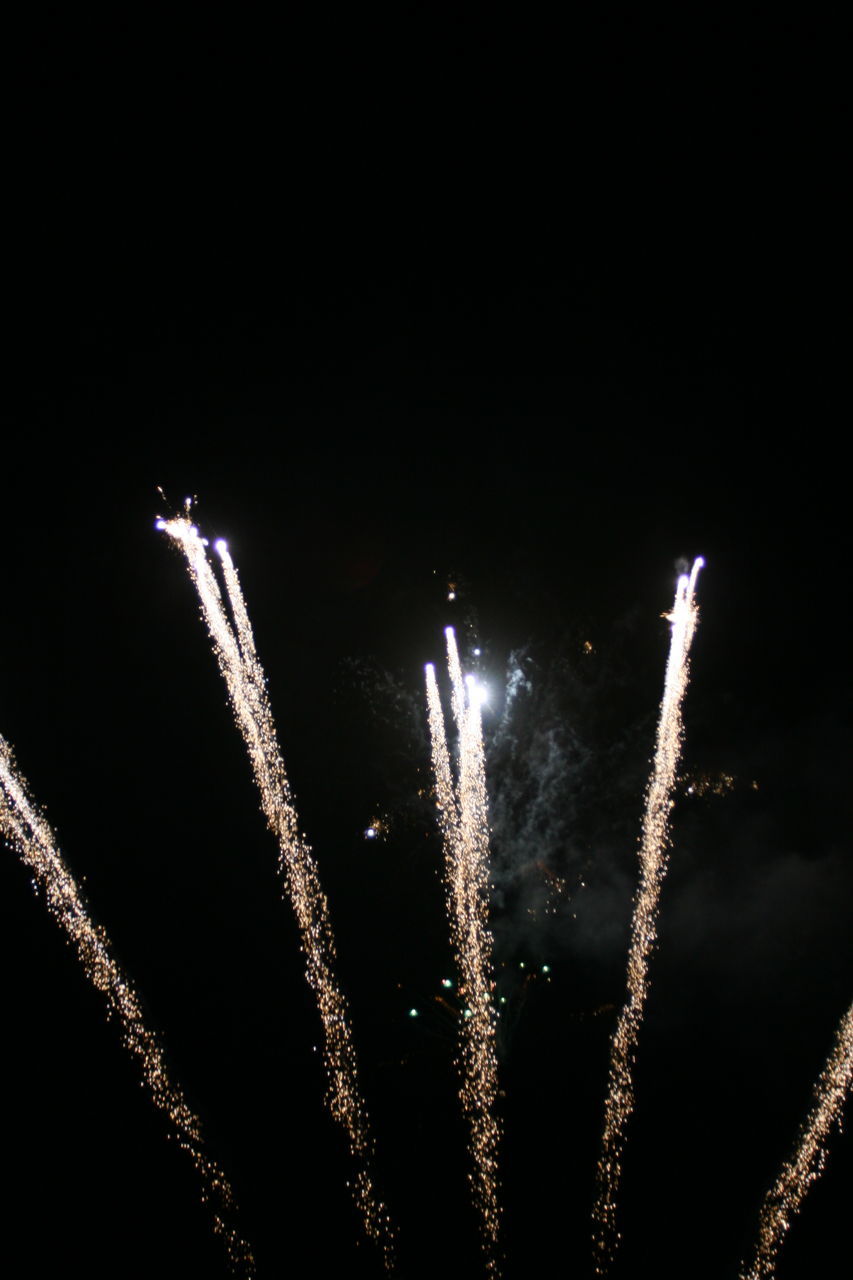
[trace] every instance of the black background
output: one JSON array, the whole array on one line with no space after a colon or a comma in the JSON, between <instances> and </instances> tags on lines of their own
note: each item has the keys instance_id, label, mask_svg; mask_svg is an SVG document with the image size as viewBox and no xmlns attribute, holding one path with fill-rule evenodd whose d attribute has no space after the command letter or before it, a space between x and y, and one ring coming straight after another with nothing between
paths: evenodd
<instances>
[{"instance_id":1,"label":"black background","mask_svg":"<svg viewBox=\"0 0 853 1280\"><path fill-rule=\"evenodd\" d=\"M610 1034L622 990L636 846L678 562L705 555L683 764L622 1195L624 1242L613 1275L732 1276L754 1237L761 1196L787 1153L851 993L845 457L839 298L843 297L830 33L750 24L698 30L612 18L592 30L450 22L407 8L393 22L155 29L93 23L22 33L10 110L3 469L4 565L0 725L114 945L234 1187L262 1278L307 1267L379 1275L347 1197L348 1158L324 1108L318 1025L275 859L185 569L153 523L194 493L201 531L228 539L242 578L299 811L329 897L378 1153L376 1175L398 1224L402 1276L480 1271L455 1088L453 1015L434 1001L451 969L442 894L422 701L423 662L441 660L443 626L453 621L494 693L486 724L496 855L495 958L508 1009L501 1045L505 1275L589 1274L589 1221ZM2 860L6 1251L38 1275L79 1263L93 1276L225 1275L192 1172L142 1090L117 1034L13 853ZM844 1243L852 1160L843 1136L789 1236L778 1275L833 1274ZM687 794L691 778L733 776L726 796ZM508 707L507 670L523 670L531 689ZM549 898L543 865L566 880L566 894ZM389 821L384 841L363 838L375 816Z\"/></svg>"}]
</instances>

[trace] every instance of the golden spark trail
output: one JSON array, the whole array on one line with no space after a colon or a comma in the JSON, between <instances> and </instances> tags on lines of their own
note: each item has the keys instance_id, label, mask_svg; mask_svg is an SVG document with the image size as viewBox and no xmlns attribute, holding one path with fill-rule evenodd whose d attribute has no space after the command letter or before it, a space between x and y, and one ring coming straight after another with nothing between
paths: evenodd
<instances>
[{"instance_id":1,"label":"golden spark trail","mask_svg":"<svg viewBox=\"0 0 853 1280\"><path fill-rule=\"evenodd\" d=\"M812 1184L817 1181L823 1171L827 1157L826 1142L833 1126L840 1123L842 1109L846 1095L853 1085L853 1004L839 1026L832 1051L814 1089L814 1105L801 1130L795 1152L784 1164L775 1182L765 1196L759 1220L759 1235L751 1264L740 1271L741 1280L766 1280L774 1275L779 1251L789 1228Z\"/></svg>"},{"instance_id":2,"label":"golden spark trail","mask_svg":"<svg viewBox=\"0 0 853 1280\"><path fill-rule=\"evenodd\" d=\"M634 906L627 970L627 994L612 1040L602 1145L597 1171L597 1189L593 1215L593 1253L596 1274L605 1276L620 1238L616 1228L617 1206L627 1125L634 1107L633 1072L639 1032L648 991L648 965L656 942L659 901L668 861L668 822L683 736L681 708L689 677L689 652L698 617L694 598L697 576L704 562L700 556L694 563L690 576L679 577L671 619L672 631L658 726L653 767L647 793L640 844L641 879Z\"/></svg>"},{"instance_id":3,"label":"golden spark trail","mask_svg":"<svg viewBox=\"0 0 853 1280\"><path fill-rule=\"evenodd\" d=\"M176 541L184 553L236 719L247 748L268 826L279 842L279 868L298 923L308 982L315 993L324 1033L324 1060L328 1082L327 1102L334 1119L344 1128L357 1171L351 1188L367 1234L381 1247L388 1270L393 1268L393 1233L387 1208L377 1196L370 1171L374 1152L366 1108L359 1089L357 1063L346 1001L333 972L336 951L327 902L309 844L302 839L266 690L266 678L256 654L253 634L236 571L223 541L215 544L222 561L227 595L236 629L232 629L219 587L206 553L206 543L188 519L159 520L157 525Z\"/></svg>"},{"instance_id":4,"label":"golden spark trail","mask_svg":"<svg viewBox=\"0 0 853 1280\"><path fill-rule=\"evenodd\" d=\"M232 1190L224 1173L205 1151L198 1118L188 1106L179 1087L170 1080L160 1046L144 1021L139 999L111 953L109 940L104 930L91 921L74 878L62 859L50 827L28 796L26 784L16 771L9 745L0 736L0 834L21 856L23 862L32 870L45 896L48 909L74 946L89 982L102 993L120 1021L122 1038L127 1050L136 1057L153 1102L171 1121L178 1143L190 1158L201 1179L203 1201L210 1205L215 1230L222 1238L232 1270L248 1278L255 1275L254 1259L250 1247L229 1222L235 1210Z\"/></svg>"},{"instance_id":5,"label":"golden spark trail","mask_svg":"<svg viewBox=\"0 0 853 1280\"><path fill-rule=\"evenodd\" d=\"M476 685L470 682L467 700L453 629L446 631L453 709L459 737L459 780L454 789L444 721L433 665L426 668L427 697L437 804L445 848L447 907L459 975L459 992L462 1005L460 1101L470 1129L470 1147L474 1166L470 1179L479 1217L488 1274L497 1277L500 1212L497 1191L497 1156L501 1129L493 1112L498 1089L495 1044L495 1021L490 974L492 937L488 929L488 859L489 829L479 697Z\"/></svg>"}]
</instances>

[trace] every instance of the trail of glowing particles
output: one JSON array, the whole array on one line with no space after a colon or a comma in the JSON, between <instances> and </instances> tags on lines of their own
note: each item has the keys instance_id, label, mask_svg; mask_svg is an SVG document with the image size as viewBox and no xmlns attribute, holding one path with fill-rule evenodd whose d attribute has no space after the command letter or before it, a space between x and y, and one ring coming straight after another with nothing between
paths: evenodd
<instances>
[{"instance_id":1,"label":"trail of glowing particles","mask_svg":"<svg viewBox=\"0 0 853 1280\"><path fill-rule=\"evenodd\" d=\"M77 885L60 854L52 830L29 797L26 784L16 770L10 746L0 736L0 834L17 852L33 873L45 897L48 909L73 945L89 981L103 994L119 1021L124 1044L137 1061L153 1102L168 1117L180 1146L188 1154L201 1179L203 1200L211 1208L214 1230L222 1237L232 1271L248 1278L256 1275L252 1252L230 1221L235 1211L232 1190L224 1173L204 1150L199 1120L188 1106L179 1087L170 1080L158 1041L144 1022L139 999L113 957L106 932L91 921Z\"/></svg>"},{"instance_id":2,"label":"trail of glowing particles","mask_svg":"<svg viewBox=\"0 0 853 1280\"><path fill-rule=\"evenodd\" d=\"M833 1126L840 1125L844 1100L853 1085L853 1004L839 1026L832 1051L814 1089L814 1105L801 1129L796 1150L783 1166L775 1182L765 1196L760 1216L758 1239L751 1264L742 1266L740 1280L767 1280L775 1274L778 1254L790 1226L811 1186L820 1177L826 1162L826 1143Z\"/></svg>"},{"instance_id":3,"label":"trail of glowing particles","mask_svg":"<svg viewBox=\"0 0 853 1280\"><path fill-rule=\"evenodd\" d=\"M220 589L205 550L206 543L187 519L158 520L158 524L183 550L227 689L236 721L247 748L266 820L279 845L279 865L285 889L297 917L308 982L315 994L324 1032L324 1060L328 1083L327 1102L334 1119L343 1127L357 1172L350 1186L366 1232L382 1250L387 1269L393 1268L393 1234L388 1211L375 1192L371 1172L374 1151L366 1109L359 1089L357 1065L347 1005L333 972L336 951L327 902L310 847L301 836L266 691L266 679L256 653L252 630L235 567L223 541L215 545L222 562L227 596L234 623L232 627Z\"/></svg>"},{"instance_id":4,"label":"trail of glowing particles","mask_svg":"<svg viewBox=\"0 0 853 1280\"><path fill-rule=\"evenodd\" d=\"M447 901L451 932L459 973L459 995L467 1015L461 1024L460 1101L469 1125L473 1169L470 1178L481 1227L481 1236L489 1275L498 1276L499 1211L497 1173L500 1128L493 1111L498 1088L495 1046L495 1015L492 1001L491 960L492 937L488 929L488 817L479 695L476 686L469 686L467 700L454 634L450 627L446 632L453 707L459 736L459 783L454 787L443 714L433 666L426 668L427 697L437 804L445 848Z\"/></svg>"},{"instance_id":5,"label":"trail of glowing particles","mask_svg":"<svg viewBox=\"0 0 853 1280\"><path fill-rule=\"evenodd\" d=\"M648 991L648 966L656 941L659 900L668 860L668 822L682 741L681 707L689 676L688 656L697 621L695 598L696 579L704 561L697 557L690 575L679 578L673 610L670 616L672 631L657 733L654 761L646 798L640 844L641 879L634 906L627 970L627 994L611 1043L611 1053L601 1152L597 1170L597 1189L593 1215L593 1254L596 1274L605 1276L620 1238L616 1229L617 1203L627 1126L634 1106L633 1073L638 1037Z\"/></svg>"}]
</instances>

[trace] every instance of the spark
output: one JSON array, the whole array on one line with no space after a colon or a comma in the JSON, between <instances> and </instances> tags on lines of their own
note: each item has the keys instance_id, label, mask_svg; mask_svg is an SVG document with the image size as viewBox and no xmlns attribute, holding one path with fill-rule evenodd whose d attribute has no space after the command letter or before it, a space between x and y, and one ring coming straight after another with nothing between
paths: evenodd
<instances>
[{"instance_id":1,"label":"spark","mask_svg":"<svg viewBox=\"0 0 853 1280\"><path fill-rule=\"evenodd\" d=\"M453 627L445 628L453 713L459 739L459 779L454 786L444 718L433 664L426 667L427 697L437 809L445 848L445 882L450 929L459 973L459 993L463 1008L460 1062L460 1101L470 1129L470 1148L474 1169L471 1179L488 1273L497 1277L500 1212L497 1183L497 1155L501 1129L493 1112L497 1093L497 1066L495 1048L495 1012L492 1001L491 959L492 937L488 927L488 853L489 831L480 707L476 681L464 682Z\"/></svg>"},{"instance_id":2,"label":"spark","mask_svg":"<svg viewBox=\"0 0 853 1280\"><path fill-rule=\"evenodd\" d=\"M811 1185L818 1180L824 1168L827 1156L826 1143L833 1125L840 1126L842 1109L846 1095L853 1084L853 1004L839 1026L832 1051L815 1086L813 1107L801 1128L795 1152L784 1164L775 1182L766 1194L760 1214L758 1239L751 1264L740 1270L741 1280L768 1280L775 1272L778 1253L789 1229Z\"/></svg>"},{"instance_id":3,"label":"spark","mask_svg":"<svg viewBox=\"0 0 853 1280\"><path fill-rule=\"evenodd\" d=\"M232 1270L249 1278L256 1274L251 1248L230 1222L236 1209L232 1189L223 1171L204 1149L199 1119L189 1107L179 1086L170 1079L161 1047L144 1020L138 995L112 955L110 940L103 928L92 923L76 881L61 855L53 831L28 794L27 783L16 770L10 745L0 736L0 835L18 852L24 864L30 868L45 896L47 908L73 945L89 982L103 994L119 1021L123 1043L136 1060L153 1102L169 1119L179 1144L193 1163L202 1183L202 1201L210 1205L215 1233L221 1235Z\"/></svg>"},{"instance_id":4,"label":"spark","mask_svg":"<svg viewBox=\"0 0 853 1280\"><path fill-rule=\"evenodd\" d=\"M350 1185L367 1234L381 1247L387 1269L393 1268L393 1232L387 1208L376 1194L371 1172L374 1150L367 1113L358 1082L357 1059L349 1022L348 1007L334 972L336 950L328 906L312 851L300 831L266 690L266 677L257 656L254 637L236 569L225 545L217 546L234 627L229 620L220 587L193 525L179 516L166 522L165 531L183 551L191 578L199 595L202 612L228 692L235 719L246 745L267 823L279 843L279 868L299 926L308 982L315 993L324 1033L324 1060L328 1082L327 1102L333 1118L345 1129L352 1158L359 1171Z\"/></svg>"},{"instance_id":5,"label":"spark","mask_svg":"<svg viewBox=\"0 0 853 1280\"><path fill-rule=\"evenodd\" d=\"M602 1145L597 1171L597 1192L593 1215L593 1250L596 1275L606 1275L619 1239L616 1229L617 1201L628 1122L634 1107L633 1067L648 989L648 966L656 941L659 901L668 861L668 822L683 736L681 708L689 677L689 652L698 617L694 596L698 573L705 562L700 557L694 562L690 576L682 575L678 580L674 605L670 616L672 632L658 725L653 768L647 792L640 844L641 879L634 906L627 971L627 998L620 1012L612 1040Z\"/></svg>"}]
</instances>

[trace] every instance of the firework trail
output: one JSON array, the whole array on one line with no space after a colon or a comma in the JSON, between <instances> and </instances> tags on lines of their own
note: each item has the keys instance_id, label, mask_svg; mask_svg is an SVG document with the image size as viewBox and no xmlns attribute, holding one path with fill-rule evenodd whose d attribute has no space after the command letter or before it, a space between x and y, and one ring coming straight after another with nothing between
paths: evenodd
<instances>
[{"instance_id":1,"label":"firework trail","mask_svg":"<svg viewBox=\"0 0 853 1280\"><path fill-rule=\"evenodd\" d=\"M632 1072L648 988L648 966L656 941L659 900L668 860L668 819L672 804L671 795L682 745L681 706L689 678L688 656L697 621L695 583L704 560L696 558L690 576L680 576L671 615L672 633L656 739L654 762L647 793L640 844L641 879L634 906L627 970L627 994L611 1043L611 1052L602 1146L597 1172L597 1192L593 1215L593 1250L596 1275L605 1275L620 1238L616 1230L617 1201L627 1126L634 1104Z\"/></svg>"},{"instance_id":2,"label":"firework trail","mask_svg":"<svg viewBox=\"0 0 853 1280\"><path fill-rule=\"evenodd\" d=\"M170 1080L160 1046L145 1023L137 994L113 957L106 932L91 921L73 875L65 865L49 825L29 797L26 783L16 771L10 746L0 736L0 834L18 852L24 864L31 869L45 896L47 907L74 947L90 983L105 995L109 1006L119 1019L124 1045L137 1060L154 1104L170 1119L179 1144L190 1158L202 1181L202 1200L210 1205L215 1232L222 1237L232 1271L249 1278L256 1274L252 1251L229 1220L236 1211L232 1191L225 1174L205 1151L198 1118L188 1106L179 1087Z\"/></svg>"},{"instance_id":3,"label":"firework trail","mask_svg":"<svg viewBox=\"0 0 853 1280\"><path fill-rule=\"evenodd\" d=\"M853 1004L839 1026L832 1051L814 1089L814 1105L800 1131L798 1144L794 1153L784 1164L779 1175L765 1197L760 1214L758 1239L751 1264L740 1269L741 1280L767 1280L775 1273L777 1257L786 1234L810 1187L820 1177L826 1162L826 1142L833 1125L840 1124L845 1096L853 1084Z\"/></svg>"},{"instance_id":4,"label":"firework trail","mask_svg":"<svg viewBox=\"0 0 853 1280\"><path fill-rule=\"evenodd\" d=\"M206 553L207 544L187 518L181 517L156 522L183 550L228 692L237 725L245 741L268 826L279 842L279 868L298 923L308 982L315 993L324 1033L324 1060L328 1081L327 1101L333 1118L344 1128L357 1171L351 1188L367 1234L381 1247L388 1270L393 1267L393 1234L387 1209L375 1192L370 1171L374 1151L366 1109L359 1089L356 1054L349 1025L348 1007L334 975L335 946L328 908L311 850L299 832L296 814L268 700L265 675L256 654L253 634L237 574L224 541L217 542L234 628L229 620L224 599Z\"/></svg>"},{"instance_id":5,"label":"firework trail","mask_svg":"<svg viewBox=\"0 0 853 1280\"><path fill-rule=\"evenodd\" d=\"M469 679L467 700L454 633L451 627L446 632L453 710L459 736L459 785L454 788L444 719L433 665L426 667L427 697L438 812L445 845L447 902L451 933L460 976L460 997L463 1005L460 1100L469 1125L474 1170L470 1176L481 1223L482 1240L489 1274L496 1277L499 1269L497 1253L500 1216L497 1192L497 1158L500 1130L493 1111L497 1092L497 1069L495 1049L495 1018L491 995L493 984L489 976L492 940L488 927L488 852L489 832L480 710L480 692L473 678Z\"/></svg>"}]
</instances>

